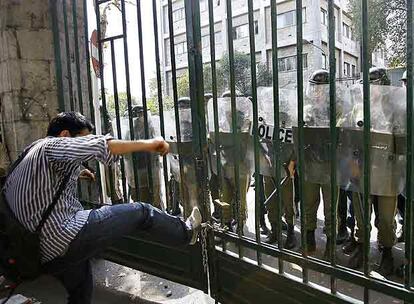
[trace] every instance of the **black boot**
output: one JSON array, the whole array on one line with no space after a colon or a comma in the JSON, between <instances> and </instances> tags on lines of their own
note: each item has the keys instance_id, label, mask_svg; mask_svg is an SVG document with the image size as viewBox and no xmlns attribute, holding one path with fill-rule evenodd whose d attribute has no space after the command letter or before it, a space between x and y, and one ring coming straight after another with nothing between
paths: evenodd
<instances>
[{"instance_id":1,"label":"black boot","mask_svg":"<svg viewBox=\"0 0 414 304\"><path fill-rule=\"evenodd\" d=\"M288 224L287 229L287 236L286 240L284 244L284 248L290 250L296 247L297 246L297 242L296 237L294 231L294 225L292 225Z\"/></svg>"},{"instance_id":2,"label":"black boot","mask_svg":"<svg viewBox=\"0 0 414 304\"><path fill-rule=\"evenodd\" d=\"M361 243L356 243L356 245L355 249L352 254L348 262L348 267L352 269L357 269L361 267L363 263L363 244Z\"/></svg>"},{"instance_id":3,"label":"black boot","mask_svg":"<svg viewBox=\"0 0 414 304\"><path fill-rule=\"evenodd\" d=\"M271 224L271 230L266 239L265 238L265 243L269 244L273 244L276 243L277 239L277 225L272 223Z\"/></svg>"},{"instance_id":4,"label":"black boot","mask_svg":"<svg viewBox=\"0 0 414 304\"><path fill-rule=\"evenodd\" d=\"M306 238L308 254L316 251L316 243L315 234L315 230L308 230L306 233Z\"/></svg>"},{"instance_id":5,"label":"black boot","mask_svg":"<svg viewBox=\"0 0 414 304\"><path fill-rule=\"evenodd\" d=\"M342 248L343 253L348 255L354 252L358 244L353 236L351 235L348 239L345 244Z\"/></svg>"},{"instance_id":6,"label":"black boot","mask_svg":"<svg viewBox=\"0 0 414 304\"><path fill-rule=\"evenodd\" d=\"M266 224L262 225L260 227L260 234L263 235L267 235L271 232L270 231L266 225Z\"/></svg>"},{"instance_id":7,"label":"black boot","mask_svg":"<svg viewBox=\"0 0 414 304\"><path fill-rule=\"evenodd\" d=\"M384 247L382 252L381 261L378 270L378 272L384 276L388 276L392 274L394 271L393 261L392 248L386 247Z\"/></svg>"},{"instance_id":8,"label":"black boot","mask_svg":"<svg viewBox=\"0 0 414 304\"><path fill-rule=\"evenodd\" d=\"M349 237L349 233L347 228L346 223L344 223L339 226L338 231L336 242L337 245L340 245L344 243Z\"/></svg>"},{"instance_id":9,"label":"black boot","mask_svg":"<svg viewBox=\"0 0 414 304\"><path fill-rule=\"evenodd\" d=\"M288 226L285 220L283 218L282 221L282 231L286 231L288 227Z\"/></svg>"}]
</instances>

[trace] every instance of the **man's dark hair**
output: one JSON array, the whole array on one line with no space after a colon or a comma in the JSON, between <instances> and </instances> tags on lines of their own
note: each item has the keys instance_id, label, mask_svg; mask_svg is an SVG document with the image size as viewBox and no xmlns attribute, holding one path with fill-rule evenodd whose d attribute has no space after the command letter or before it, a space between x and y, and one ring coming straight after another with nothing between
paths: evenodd
<instances>
[{"instance_id":1,"label":"man's dark hair","mask_svg":"<svg viewBox=\"0 0 414 304\"><path fill-rule=\"evenodd\" d=\"M56 117L51 120L48 127L47 136L52 136L57 137L63 130L68 130L72 137L76 136L81 133L82 130L87 129L91 132L94 128L93 124L84 116L78 112L61 112Z\"/></svg>"}]
</instances>

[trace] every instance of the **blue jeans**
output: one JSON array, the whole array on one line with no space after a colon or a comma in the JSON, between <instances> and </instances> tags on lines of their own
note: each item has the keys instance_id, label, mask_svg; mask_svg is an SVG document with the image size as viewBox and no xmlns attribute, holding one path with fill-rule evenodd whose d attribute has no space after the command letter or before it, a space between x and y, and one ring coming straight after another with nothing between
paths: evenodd
<instances>
[{"instance_id":1,"label":"blue jeans","mask_svg":"<svg viewBox=\"0 0 414 304\"><path fill-rule=\"evenodd\" d=\"M57 258L45 264L44 269L45 272L54 276L64 285L69 295L68 304L87 304L91 303L93 284L90 262L90 258L94 257L116 241L128 234L142 233L142 237L161 242L173 246L185 246L190 241L190 236L187 228L185 224L180 218L172 216L148 204L142 203L129 203L103 207L91 211L88 221L76 237L71 243L65 255Z\"/></svg>"}]
</instances>

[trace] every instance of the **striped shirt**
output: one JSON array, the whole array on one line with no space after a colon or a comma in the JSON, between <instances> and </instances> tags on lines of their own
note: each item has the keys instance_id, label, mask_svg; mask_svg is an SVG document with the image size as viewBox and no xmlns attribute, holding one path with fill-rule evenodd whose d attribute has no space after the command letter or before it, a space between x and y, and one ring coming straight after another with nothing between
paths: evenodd
<instances>
[{"instance_id":1,"label":"striped shirt","mask_svg":"<svg viewBox=\"0 0 414 304\"><path fill-rule=\"evenodd\" d=\"M81 137L46 137L35 142L28 147L29 151L24 158L7 179L5 187L6 198L12 210L21 224L31 231L35 231L41 220L43 214L52 201L60 184L66 175L70 173L70 177L67 185L50 215L42 228L40 236L40 246L42 261L44 263L65 254L71 242L86 223L90 210L84 210L77 196L77 183L81 168L81 163L87 161L95 159L105 164L111 163L116 158L109 152L107 141L113 139L109 136L89 135Z\"/></svg>"}]
</instances>

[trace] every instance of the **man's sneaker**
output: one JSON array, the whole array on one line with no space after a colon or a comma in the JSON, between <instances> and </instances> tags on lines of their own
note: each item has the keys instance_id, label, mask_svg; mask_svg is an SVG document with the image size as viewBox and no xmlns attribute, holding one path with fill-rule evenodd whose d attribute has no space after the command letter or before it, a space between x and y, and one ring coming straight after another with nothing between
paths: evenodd
<instances>
[{"instance_id":1,"label":"man's sneaker","mask_svg":"<svg viewBox=\"0 0 414 304\"><path fill-rule=\"evenodd\" d=\"M198 235L201 229L202 217L200 211L198 207L194 207L190 216L187 218L186 223L187 228L189 233L190 239L189 243L190 245L194 245L197 241Z\"/></svg>"}]
</instances>

